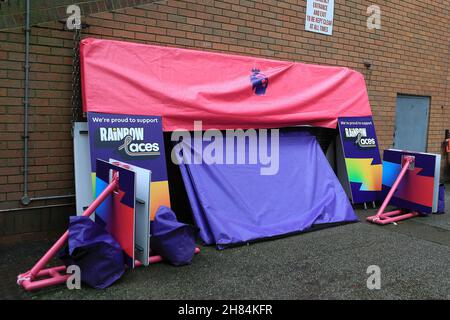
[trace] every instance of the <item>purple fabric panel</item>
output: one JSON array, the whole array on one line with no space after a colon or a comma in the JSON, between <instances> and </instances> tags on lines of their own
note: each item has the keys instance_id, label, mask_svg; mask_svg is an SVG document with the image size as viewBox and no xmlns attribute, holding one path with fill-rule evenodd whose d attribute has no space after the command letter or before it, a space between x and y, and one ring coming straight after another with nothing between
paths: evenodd
<instances>
[{"instance_id":1,"label":"purple fabric panel","mask_svg":"<svg viewBox=\"0 0 450 320\"><path fill-rule=\"evenodd\" d=\"M193 181L189 173L189 171L185 165L180 165L180 169L181 173L188 197L190 202L196 225L199 229L199 233L200 237L205 244L215 244L215 240L212 232L209 225L207 217L201 205L196 192Z\"/></svg>"},{"instance_id":2,"label":"purple fabric panel","mask_svg":"<svg viewBox=\"0 0 450 320\"><path fill-rule=\"evenodd\" d=\"M181 164L181 170L197 225L200 229L200 236L206 244L217 244L218 248L223 248L229 245L306 230L316 224L358 221L349 201L314 136L300 130L280 131L279 144L279 172L274 175L260 175L260 168L265 166L261 164L235 164L231 165L221 164ZM210 142L198 143L194 138L193 152L200 153ZM186 146L189 141L181 142Z\"/></svg>"}]
</instances>

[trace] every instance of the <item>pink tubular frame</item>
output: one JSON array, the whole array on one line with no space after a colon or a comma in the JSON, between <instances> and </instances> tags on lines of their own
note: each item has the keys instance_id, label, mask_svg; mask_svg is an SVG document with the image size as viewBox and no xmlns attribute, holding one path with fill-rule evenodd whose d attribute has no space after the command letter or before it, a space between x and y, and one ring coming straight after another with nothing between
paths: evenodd
<instances>
[{"instance_id":1,"label":"pink tubular frame","mask_svg":"<svg viewBox=\"0 0 450 320\"><path fill-rule=\"evenodd\" d=\"M402 164L402 168L399 174L386 197L378 211L376 215L368 217L367 221L381 225L384 225L407 219L418 216L420 214L416 212L406 212L402 210L396 210L388 212L383 212L386 208L398 187L398 186L405 175L411 164L414 163L414 156L404 156Z\"/></svg>"},{"instance_id":2,"label":"pink tubular frame","mask_svg":"<svg viewBox=\"0 0 450 320\"><path fill-rule=\"evenodd\" d=\"M66 274L66 266L60 266L43 269L47 264L67 242L69 234L68 229L44 255L33 267L31 270L22 274L18 275L17 280L18 285L22 286L26 291L31 291L54 285L65 283L70 276L71 275ZM90 216L111 193L119 187L119 178L115 174L111 182L105 189L81 215L86 217ZM162 256L152 256L148 258L150 264L157 263L163 261ZM142 266L141 261L136 261L136 266ZM200 249L196 247L195 254L199 253Z\"/></svg>"}]
</instances>

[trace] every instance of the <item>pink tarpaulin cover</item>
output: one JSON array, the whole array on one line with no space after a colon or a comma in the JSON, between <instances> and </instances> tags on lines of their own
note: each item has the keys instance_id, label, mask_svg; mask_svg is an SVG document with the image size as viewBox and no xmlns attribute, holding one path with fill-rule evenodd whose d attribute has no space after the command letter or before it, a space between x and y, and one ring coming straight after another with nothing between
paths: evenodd
<instances>
[{"instance_id":1,"label":"pink tarpaulin cover","mask_svg":"<svg viewBox=\"0 0 450 320\"><path fill-rule=\"evenodd\" d=\"M336 128L337 117L362 116L370 116L371 112L364 79L361 74L348 68L323 66L216 53L117 41L87 38L81 42L81 57L83 104L84 111L123 114L163 116L164 131L179 129L193 130L194 121L201 120L203 129L268 128L302 125Z\"/></svg>"}]
</instances>

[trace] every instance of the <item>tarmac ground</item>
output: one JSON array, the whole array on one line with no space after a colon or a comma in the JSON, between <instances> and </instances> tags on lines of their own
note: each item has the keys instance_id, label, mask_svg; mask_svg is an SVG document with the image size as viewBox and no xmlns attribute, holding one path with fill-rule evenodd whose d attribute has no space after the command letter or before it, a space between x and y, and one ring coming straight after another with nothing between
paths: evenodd
<instances>
[{"instance_id":1,"label":"tarmac ground","mask_svg":"<svg viewBox=\"0 0 450 320\"><path fill-rule=\"evenodd\" d=\"M70 290L64 285L49 287L33 293L26 292L16 284L16 275L30 269L34 264L51 245L54 240L24 242L0 245L0 299L205 299L450 299L450 214L424 216L400 222L396 225L379 226L367 223L365 217L375 214L375 210L356 209L361 222L338 226L321 230L219 251L212 247L201 246L201 251L189 266L177 267L162 263L127 271L120 280L107 289L98 290L82 285L81 290ZM374 265L380 267L381 289L372 290L367 289L368 267ZM446 185L446 211L450 211L450 185Z\"/></svg>"}]
</instances>

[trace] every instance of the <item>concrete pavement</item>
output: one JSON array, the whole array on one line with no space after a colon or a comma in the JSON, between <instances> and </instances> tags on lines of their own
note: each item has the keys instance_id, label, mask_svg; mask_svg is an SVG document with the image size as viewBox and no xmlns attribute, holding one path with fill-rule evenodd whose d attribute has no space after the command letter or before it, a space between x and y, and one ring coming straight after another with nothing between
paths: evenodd
<instances>
[{"instance_id":1,"label":"concrete pavement","mask_svg":"<svg viewBox=\"0 0 450 320\"><path fill-rule=\"evenodd\" d=\"M119 282L104 290L95 290L83 285L82 290L69 290L63 285L31 293L25 292L15 284L17 274L28 270L53 242L51 241L30 242L0 246L0 298L7 299L450 299L450 214L416 218L393 225L381 226L365 223L365 217L374 214L374 210L357 210L361 222L249 245L220 251L212 247L203 247L190 266L176 267L163 263L128 271ZM369 265L378 265L381 269L381 290L369 290L366 285L367 277L366 271ZM450 185L447 185L446 208L450 209Z\"/></svg>"}]
</instances>

